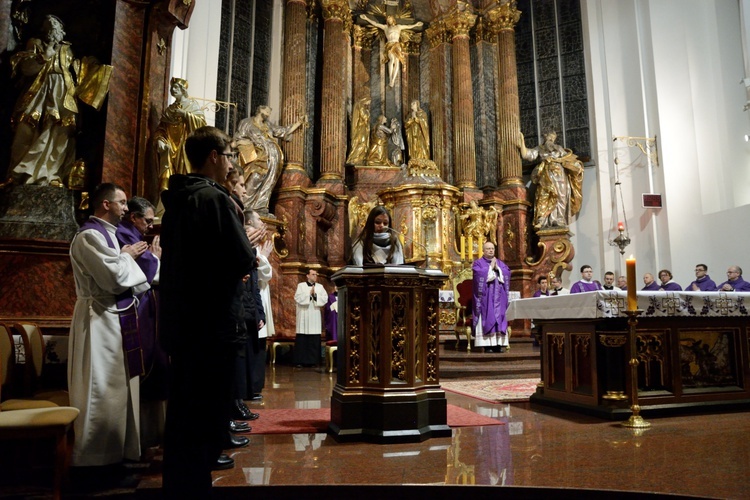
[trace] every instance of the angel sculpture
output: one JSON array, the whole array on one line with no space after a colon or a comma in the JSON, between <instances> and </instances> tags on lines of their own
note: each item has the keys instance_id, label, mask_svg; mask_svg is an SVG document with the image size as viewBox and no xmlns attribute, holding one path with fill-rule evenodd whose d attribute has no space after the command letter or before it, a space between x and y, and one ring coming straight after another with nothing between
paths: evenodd
<instances>
[{"instance_id":1,"label":"angel sculpture","mask_svg":"<svg viewBox=\"0 0 750 500\"><path fill-rule=\"evenodd\" d=\"M481 238L488 236L490 241L496 244L496 230L498 213L494 205L488 209L484 209L479 207L476 201L471 201L469 206L460 216L463 235L476 239L477 241Z\"/></svg>"}]
</instances>

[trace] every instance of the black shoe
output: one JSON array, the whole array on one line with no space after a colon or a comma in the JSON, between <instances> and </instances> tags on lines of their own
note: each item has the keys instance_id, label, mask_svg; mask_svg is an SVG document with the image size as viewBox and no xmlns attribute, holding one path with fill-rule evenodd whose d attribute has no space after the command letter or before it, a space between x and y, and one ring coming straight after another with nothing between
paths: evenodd
<instances>
[{"instance_id":1,"label":"black shoe","mask_svg":"<svg viewBox=\"0 0 750 500\"><path fill-rule=\"evenodd\" d=\"M234 402L232 413L233 413L232 418L235 420L249 420L254 419L251 417L252 413L246 405L243 400L239 399Z\"/></svg>"},{"instance_id":2,"label":"black shoe","mask_svg":"<svg viewBox=\"0 0 750 500\"><path fill-rule=\"evenodd\" d=\"M253 394L251 398L248 398L252 401L258 401L263 399L263 396L259 393L255 393L257 394Z\"/></svg>"},{"instance_id":3,"label":"black shoe","mask_svg":"<svg viewBox=\"0 0 750 500\"><path fill-rule=\"evenodd\" d=\"M242 436L234 436L230 434L223 446L223 449L231 449L244 447L249 444L249 438Z\"/></svg>"},{"instance_id":4,"label":"black shoe","mask_svg":"<svg viewBox=\"0 0 750 500\"><path fill-rule=\"evenodd\" d=\"M505 346L500 346L498 352L501 353L505 353L507 349L506 348Z\"/></svg>"},{"instance_id":5,"label":"black shoe","mask_svg":"<svg viewBox=\"0 0 750 500\"><path fill-rule=\"evenodd\" d=\"M229 431L233 433L246 433L252 431L251 427L246 423L248 422L230 420L229 427Z\"/></svg>"},{"instance_id":6,"label":"black shoe","mask_svg":"<svg viewBox=\"0 0 750 500\"><path fill-rule=\"evenodd\" d=\"M234 459L225 454L221 454L215 462L211 468L211 470L224 470L233 468L235 463Z\"/></svg>"}]
</instances>

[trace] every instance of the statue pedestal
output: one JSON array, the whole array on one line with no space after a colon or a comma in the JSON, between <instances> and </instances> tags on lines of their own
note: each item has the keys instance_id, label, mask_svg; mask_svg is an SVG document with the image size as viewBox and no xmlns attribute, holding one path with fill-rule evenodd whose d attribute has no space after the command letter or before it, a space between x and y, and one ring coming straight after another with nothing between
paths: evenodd
<instances>
[{"instance_id":1,"label":"statue pedestal","mask_svg":"<svg viewBox=\"0 0 750 500\"><path fill-rule=\"evenodd\" d=\"M438 355L439 329L439 290L447 276L440 271L419 269L405 266L346 267L334 274L331 279L338 287L339 315L338 378L331 399L331 420L329 431L339 441L365 441L385 444L422 441L429 438L451 436L451 430L447 425L447 404L444 391L439 386Z\"/></svg>"},{"instance_id":2,"label":"statue pedestal","mask_svg":"<svg viewBox=\"0 0 750 500\"><path fill-rule=\"evenodd\" d=\"M56 187L32 185L11 185L0 191L0 239L15 239L20 240L33 239L70 242L79 227L76 221L76 209L79 198L76 192L64 188Z\"/></svg>"}]
</instances>

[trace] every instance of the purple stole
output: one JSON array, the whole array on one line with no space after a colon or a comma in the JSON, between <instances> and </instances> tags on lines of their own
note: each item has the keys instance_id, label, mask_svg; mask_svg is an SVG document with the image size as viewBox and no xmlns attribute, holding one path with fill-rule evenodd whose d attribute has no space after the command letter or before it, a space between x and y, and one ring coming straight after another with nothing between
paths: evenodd
<instances>
[{"instance_id":1,"label":"purple stole","mask_svg":"<svg viewBox=\"0 0 750 500\"><path fill-rule=\"evenodd\" d=\"M670 282L661 285L660 290L667 291L682 291L682 287L678 284L674 282L670 281Z\"/></svg>"},{"instance_id":2,"label":"purple stole","mask_svg":"<svg viewBox=\"0 0 750 500\"><path fill-rule=\"evenodd\" d=\"M728 284L733 287L735 292L750 292L750 282L745 281L741 276L734 281L727 281L721 284L716 288L720 291L724 284Z\"/></svg>"},{"instance_id":3,"label":"purple stole","mask_svg":"<svg viewBox=\"0 0 750 500\"><path fill-rule=\"evenodd\" d=\"M542 293L541 290L536 290L533 296L533 298L537 298L543 296L548 296L550 295L549 291Z\"/></svg>"},{"instance_id":4,"label":"purple stole","mask_svg":"<svg viewBox=\"0 0 750 500\"><path fill-rule=\"evenodd\" d=\"M642 291L659 291L659 286L656 281L653 281L651 284L647 285L642 288Z\"/></svg>"},{"instance_id":5,"label":"purple stole","mask_svg":"<svg viewBox=\"0 0 750 500\"><path fill-rule=\"evenodd\" d=\"M694 281L684 290L687 291L693 291L693 284L697 285L699 291L716 291L717 289L715 282L707 275L702 278Z\"/></svg>"},{"instance_id":6,"label":"purple stole","mask_svg":"<svg viewBox=\"0 0 750 500\"><path fill-rule=\"evenodd\" d=\"M337 341L337 333L338 313L331 310L331 305L337 301L337 296L332 293L328 297L328 301L324 309L324 319L327 336L327 341Z\"/></svg>"},{"instance_id":7,"label":"purple stole","mask_svg":"<svg viewBox=\"0 0 750 500\"><path fill-rule=\"evenodd\" d=\"M577 293L581 293L593 291L602 290L603 289L600 283L593 281L589 283L582 280L580 280L571 286L570 293L572 294Z\"/></svg>"},{"instance_id":8,"label":"purple stole","mask_svg":"<svg viewBox=\"0 0 750 500\"><path fill-rule=\"evenodd\" d=\"M472 266L473 274L473 326L475 330L480 316L481 316L483 332L475 332L476 335L498 332L505 334L507 327L506 311L508 306L508 295L510 276L510 270L502 261L498 260L499 272L503 274L504 283L500 283L499 277L488 284L487 277L490 261L482 257L473 262Z\"/></svg>"},{"instance_id":9,"label":"purple stole","mask_svg":"<svg viewBox=\"0 0 750 500\"><path fill-rule=\"evenodd\" d=\"M130 289L116 296L116 301L120 323L120 328L123 341L123 347L126 357L129 369L129 377L142 376L145 372L143 356L138 328L138 313L136 307L134 307L136 302ZM89 230L94 230L102 234L106 241L109 248L114 249L116 248L110 235L103 225L95 219L91 218L81 225L78 232Z\"/></svg>"}]
</instances>

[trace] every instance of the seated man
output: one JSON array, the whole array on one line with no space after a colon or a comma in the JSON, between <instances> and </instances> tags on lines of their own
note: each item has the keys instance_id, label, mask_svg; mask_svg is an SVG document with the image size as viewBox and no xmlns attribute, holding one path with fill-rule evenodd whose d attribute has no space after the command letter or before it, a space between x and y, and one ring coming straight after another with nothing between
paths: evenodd
<instances>
[{"instance_id":1,"label":"seated man","mask_svg":"<svg viewBox=\"0 0 750 500\"><path fill-rule=\"evenodd\" d=\"M609 271L604 274L604 282L602 286L604 290L620 291L621 289L617 286L614 285L615 277L614 272Z\"/></svg>"},{"instance_id":2,"label":"seated man","mask_svg":"<svg viewBox=\"0 0 750 500\"><path fill-rule=\"evenodd\" d=\"M644 291L659 291L659 284L655 282L654 276L650 273L644 273L643 279L645 286L641 289Z\"/></svg>"},{"instance_id":3,"label":"seated man","mask_svg":"<svg viewBox=\"0 0 750 500\"><path fill-rule=\"evenodd\" d=\"M561 279L557 277L553 277L551 280L552 288L550 295L565 295L570 294L570 290L563 287Z\"/></svg>"},{"instance_id":4,"label":"seated man","mask_svg":"<svg viewBox=\"0 0 750 500\"><path fill-rule=\"evenodd\" d=\"M535 291L533 297L549 296L550 294L548 287L548 280L547 276L541 275L537 280L538 286L538 290Z\"/></svg>"},{"instance_id":5,"label":"seated man","mask_svg":"<svg viewBox=\"0 0 750 500\"><path fill-rule=\"evenodd\" d=\"M688 291L716 291L716 284L707 273L707 265L703 264L696 264L695 270L696 280L692 282L685 290Z\"/></svg>"},{"instance_id":6,"label":"seated man","mask_svg":"<svg viewBox=\"0 0 750 500\"><path fill-rule=\"evenodd\" d=\"M617 279L617 286L620 290L625 291L627 290L627 280L626 276L619 276Z\"/></svg>"},{"instance_id":7,"label":"seated man","mask_svg":"<svg viewBox=\"0 0 750 500\"><path fill-rule=\"evenodd\" d=\"M583 265L580 269L582 278L571 286L570 294L601 290L602 290L601 284L592 280L593 271L591 266L587 265Z\"/></svg>"},{"instance_id":8,"label":"seated man","mask_svg":"<svg viewBox=\"0 0 750 500\"><path fill-rule=\"evenodd\" d=\"M668 291L682 291L682 287L678 284L672 280L672 272L666 269L662 269L659 273L659 276L661 283L659 290Z\"/></svg>"},{"instance_id":9,"label":"seated man","mask_svg":"<svg viewBox=\"0 0 750 500\"><path fill-rule=\"evenodd\" d=\"M750 292L750 282L745 281L742 277L742 269L738 266L730 266L727 271L728 280L718 286L717 291Z\"/></svg>"}]
</instances>

